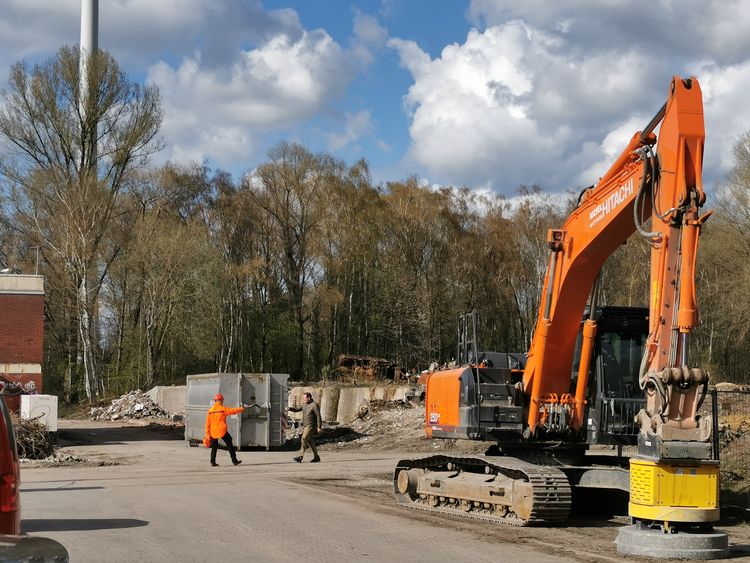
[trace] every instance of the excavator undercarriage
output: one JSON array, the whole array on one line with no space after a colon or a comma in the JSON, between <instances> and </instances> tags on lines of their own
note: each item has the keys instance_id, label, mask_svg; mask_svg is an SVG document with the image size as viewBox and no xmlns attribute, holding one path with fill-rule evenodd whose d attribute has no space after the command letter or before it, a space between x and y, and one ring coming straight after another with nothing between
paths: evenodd
<instances>
[{"instance_id":1,"label":"excavator undercarriage","mask_svg":"<svg viewBox=\"0 0 750 563\"><path fill-rule=\"evenodd\" d=\"M557 467L535 465L516 458L477 456L465 457L433 456L429 458L399 461L394 475L394 493L399 503L405 506L426 511L458 515L498 523L521 526L561 524L567 520L571 508L572 492L567 476Z\"/></svg>"}]
</instances>

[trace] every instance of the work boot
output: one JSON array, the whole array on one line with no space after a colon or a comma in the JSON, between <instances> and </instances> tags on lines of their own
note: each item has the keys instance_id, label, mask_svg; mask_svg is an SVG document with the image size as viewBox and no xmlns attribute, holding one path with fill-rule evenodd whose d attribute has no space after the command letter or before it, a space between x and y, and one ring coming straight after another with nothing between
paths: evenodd
<instances>
[{"instance_id":1,"label":"work boot","mask_svg":"<svg viewBox=\"0 0 750 563\"><path fill-rule=\"evenodd\" d=\"M211 462L211 466L214 467L218 467L218 464L214 462Z\"/></svg>"},{"instance_id":2,"label":"work boot","mask_svg":"<svg viewBox=\"0 0 750 563\"><path fill-rule=\"evenodd\" d=\"M243 462L240 460L234 460L233 462L233 466L234 464L235 466L240 464Z\"/></svg>"},{"instance_id":3,"label":"work boot","mask_svg":"<svg viewBox=\"0 0 750 563\"><path fill-rule=\"evenodd\" d=\"M319 463L321 460L319 456L315 456L311 461L311 463Z\"/></svg>"},{"instance_id":4,"label":"work boot","mask_svg":"<svg viewBox=\"0 0 750 563\"><path fill-rule=\"evenodd\" d=\"M297 457L293 457L292 460L293 461L297 463L301 463L303 458L301 457L303 456L295 456Z\"/></svg>"}]
</instances>

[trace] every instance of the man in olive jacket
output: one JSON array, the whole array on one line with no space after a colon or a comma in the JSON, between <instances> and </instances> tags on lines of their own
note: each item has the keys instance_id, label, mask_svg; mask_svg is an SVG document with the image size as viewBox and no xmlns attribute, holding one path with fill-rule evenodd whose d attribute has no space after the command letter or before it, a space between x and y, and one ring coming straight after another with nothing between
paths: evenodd
<instances>
[{"instance_id":1,"label":"man in olive jacket","mask_svg":"<svg viewBox=\"0 0 750 563\"><path fill-rule=\"evenodd\" d=\"M322 426L322 419L318 404L314 402L311 393L307 392L303 394L303 401L301 407L289 407L289 411L294 412L302 412L303 424L303 430L301 438L301 448L298 456L294 457L293 462L301 463L305 453L308 448L312 451L314 458L310 461L315 463L320 461L314 441L314 435L319 432Z\"/></svg>"}]
</instances>

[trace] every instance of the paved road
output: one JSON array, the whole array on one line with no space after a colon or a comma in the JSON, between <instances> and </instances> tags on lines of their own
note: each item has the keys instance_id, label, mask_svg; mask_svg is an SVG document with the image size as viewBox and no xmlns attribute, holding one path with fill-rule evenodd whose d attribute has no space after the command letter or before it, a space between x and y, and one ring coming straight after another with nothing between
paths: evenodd
<instances>
[{"instance_id":1,"label":"paved road","mask_svg":"<svg viewBox=\"0 0 750 563\"><path fill-rule=\"evenodd\" d=\"M143 430L137 440L130 434L97 431L92 445L76 448L80 455L128 456L129 464L89 468L59 467L22 470L22 515L25 532L57 539L68 548L72 561L238 561L420 561L431 562L568 561L524 546L488 540L447 520L415 519L410 511L376 502L366 495L342 494L342 488L333 486L356 475L383 492L383 477L395 464L398 454L333 452L324 454L324 464L291 464L291 452L240 452L243 465L232 467L225 451L219 451L220 468L209 468L207 449L186 447L183 442Z\"/></svg>"}]
</instances>

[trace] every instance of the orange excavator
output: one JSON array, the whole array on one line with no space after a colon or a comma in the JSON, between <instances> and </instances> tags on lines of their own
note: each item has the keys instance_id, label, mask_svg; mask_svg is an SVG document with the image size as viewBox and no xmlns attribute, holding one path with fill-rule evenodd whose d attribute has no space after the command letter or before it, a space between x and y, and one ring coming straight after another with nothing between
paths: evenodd
<instances>
[{"instance_id":1,"label":"orange excavator","mask_svg":"<svg viewBox=\"0 0 750 563\"><path fill-rule=\"evenodd\" d=\"M394 494L400 503L414 508L518 525L563 523L568 517L574 488L614 489L628 492L633 535L617 540L623 553L674 556L727 554L727 537L706 530L719 516L719 473L716 407L704 415L700 409L708 389L708 372L689 365L689 337L698 320L695 291L696 259L700 231L711 212L700 214L705 198L702 182L704 127L702 95L697 79L672 78L666 103L642 131L636 132L625 149L596 185L582 191L578 204L561 228L548 230L547 242L550 252L535 331L528 354L481 352L477 349L475 313L459 318L458 367L432 373L425 396L425 430L433 438L494 441L485 456L435 456L398 462L394 475ZM597 303L600 271L606 260L635 233L645 238L651 248L648 308L600 307ZM593 445L638 446L636 456L593 454ZM669 540L642 541L655 532ZM648 552L638 551L646 543Z\"/></svg>"}]
</instances>

